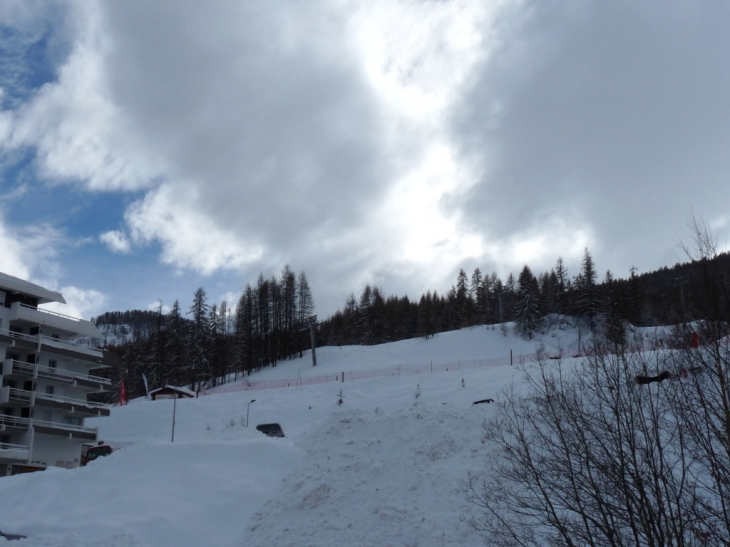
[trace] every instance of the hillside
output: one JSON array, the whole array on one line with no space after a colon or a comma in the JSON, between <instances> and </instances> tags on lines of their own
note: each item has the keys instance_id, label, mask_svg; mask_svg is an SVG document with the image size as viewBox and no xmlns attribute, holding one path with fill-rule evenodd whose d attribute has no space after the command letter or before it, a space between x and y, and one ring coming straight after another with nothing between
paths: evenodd
<instances>
[{"instance_id":1,"label":"hillside","mask_svg":"<svg viewBox=\"0 0 730 547\"><path fill-rule=\"evenodd\" d=\"M95 420L103 440L122 448L110 456L74 470L57 469L0 479L0 530L26 534L29 538L13 543L17 546L91 547L186 546L293 546L482 545L481 538L467 522L479 514L467 501L463 481L468 471L478 471L489 451L482 441L481 423L493 414L493 405L471 406L474 400L498 397L501 390L521 376L509 363L510 349L516 358L533 352L536 344L543 343L549 351L577 349L578 331L556 329L530 342L514 335L512 324L507 329L478 327L379 346L319 348L317 369L311 367L310 355L269 368L247 379L253 381L330 376L357 371L366 372L404 364L403 373L353 381L336 381L278 389L241 390L177 402L175 441L170 443L173 402L136 400L125 407L114 407L110 418ZM265 438L255 430L255 424L279 422L288 436L284 439ZM455 364L446 372L408 374L406 364ZM250 408L250 427L245 427L247 404ZM468 368L458 364L482 359ZM336 404L341 390L343 405Z\"/></svg>"}]
</instances>

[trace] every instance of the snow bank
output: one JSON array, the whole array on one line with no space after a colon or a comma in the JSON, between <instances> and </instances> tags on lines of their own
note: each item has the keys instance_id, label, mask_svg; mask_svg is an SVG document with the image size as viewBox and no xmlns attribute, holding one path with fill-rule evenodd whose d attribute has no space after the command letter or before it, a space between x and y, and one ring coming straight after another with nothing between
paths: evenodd
<instances>
[{"instance_id":1,"label":"snow bank","mask_svg":"<svg viewBox=\"0 0 730 547\"><path fill-rule=\"evenodd\" d=\"M489 450L482 442L481 424L495 409L489 404L471 406L474 400L498 397L501 389L522 375L514 368L506 364L448 372L374 378L350 382L241 392L177 400L174 444L170 442L173 400L143 402L113 409L110 417L87 421L100 428L100 438L122 449L81 469L60 469L0 479L0 529L30 536L12 543L15 547L132 547L173 545L182 547L285 546L481 545L481 539L468 524L476 509L467 503L463 481L469 471L479 470ZM257 375L263 379L354 370L371 370L398 363L498 358L534 352L537 342L555 350L576 345L577 332L555 330L530 341L483 327L379 346L318 349L319 364L315 372L306 358L282 363ZM268 439L256 431L255 424L280 422L288 438ZM251 427L245 427L248 408ZM344 404L337 404L341 392Z\"/></svg>"}]
</instances>

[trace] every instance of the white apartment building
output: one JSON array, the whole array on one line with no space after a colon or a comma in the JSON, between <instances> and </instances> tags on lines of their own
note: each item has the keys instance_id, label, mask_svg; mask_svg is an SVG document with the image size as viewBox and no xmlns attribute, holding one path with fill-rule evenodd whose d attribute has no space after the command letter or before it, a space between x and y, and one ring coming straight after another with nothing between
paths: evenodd
<instances>
[{"instance_id":1,"label":"white apartment building","mask_svg":"<svg viewBox=\"0 0 730 547\"><path fill-rule=\"evenodd\" d=\"M82 346L74 341L79 338L101 339L101 334L93 323L43 309L38 306L52 302L66 303L61 294L32 283L0 272L0 477L50 466L73 468L80 464L81 444L97 442L98 430L84 425L84 418L94 416L108 416L110 411L106 405L87 401L87 394L112 390L112 382L108 379L90 374L93 370L117 365L118 360L107 352Z\"/></svg>"}]
</instances>

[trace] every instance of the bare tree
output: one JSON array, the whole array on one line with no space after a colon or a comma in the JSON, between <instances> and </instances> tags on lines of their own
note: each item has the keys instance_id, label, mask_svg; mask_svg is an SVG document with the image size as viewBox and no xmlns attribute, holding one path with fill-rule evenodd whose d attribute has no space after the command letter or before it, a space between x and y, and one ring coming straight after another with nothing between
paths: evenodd
<instances>
[{"instance_id":1,"label":"bare tree","mask_svg":"<svg viewBox=\"0 0 730 547\"><path fill-rule=\"evenodd\" d=\"M550 361L541 353L533 366L525 369L527 393L509 390L499 404L499 416L484 425L485 439L496 446L483 473L470 475L467 481L472 501L485 509L485 518L474 525L484 532L487 544L501 546L667 546L722 545L721 536L702 524L713 502L714 492L704 486L682 422L674 412L671 382L637 386L635 376L667 367L665 353L611 353L609 346L595 345L590 356L569 371L561 361Z\"/></svg>"}]
</instances>

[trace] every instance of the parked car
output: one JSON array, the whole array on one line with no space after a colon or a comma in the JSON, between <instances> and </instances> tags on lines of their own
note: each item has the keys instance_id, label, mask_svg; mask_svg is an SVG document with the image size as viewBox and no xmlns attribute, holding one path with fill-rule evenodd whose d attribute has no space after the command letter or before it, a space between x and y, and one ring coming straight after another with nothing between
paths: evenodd
<instances>
[{"instance_id":1,"label":"parked car","mask_svg":"<svg viewBox=\"0 0 730 547\"><path fill-rule=\"evenodd\" d=\"M27 537L27 536L19 534L16 534L4 533L0 530L0 537L4 538L7 540L14 540L23 539Z\"/></svg>"},{"instance_id":2,"label":"parked car","mask_svg":"<svg viewBox=\"0 0 730 547\"><path fill-rule=\"evenodd\" d=\"M269 424L261 424L255 427L257 430L261 432L270 437L276 437L281 438L285 437L283 430L279 423L271 423Z\"/></svg>"},{"instance_id":3,"label":"parked car","mask_svg":"<svg viewBox=\"0 0 730 547\"><path fill-rule=\"evenodd\" d=\"M86 466L89 462L101 457L107 456L114 451L113 447L100 441L98 445L83 445L81 457L81 466Z\"/></svg>"}]
</instances>

